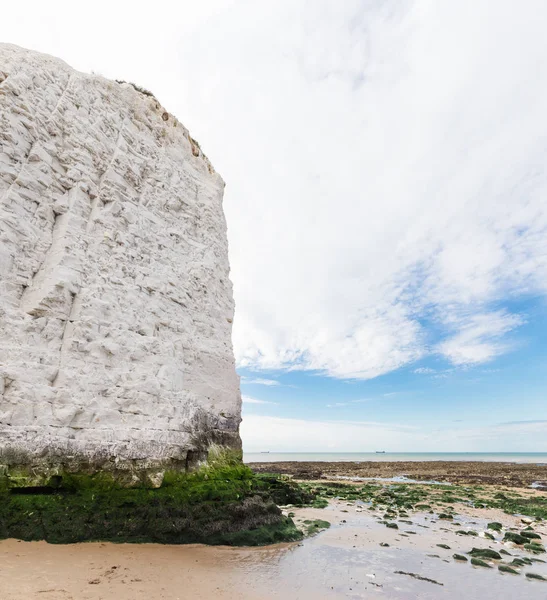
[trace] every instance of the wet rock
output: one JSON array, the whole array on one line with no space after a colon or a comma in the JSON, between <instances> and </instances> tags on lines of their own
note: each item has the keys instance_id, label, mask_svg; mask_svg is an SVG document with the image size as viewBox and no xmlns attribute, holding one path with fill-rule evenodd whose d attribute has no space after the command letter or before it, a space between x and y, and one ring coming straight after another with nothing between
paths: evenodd
<instances>
[{"instance_id":1,"label":"wet rock","mask_svg":"<svg viewBox=\"0 0 547 600\"><path fill-rule=\"evenodd\" d=\"M387 526L385 527L392 529L398 529L398 525L396 523L388 522L384 524Z\"/></svg>"},{"instance_id":2,"label":"wet rock","mask_svg":"<svg viewBox=\"0 0 547 600\"><path fill-rule=\"evenodd\" d=\"M455 553L453 556L454 560L465 562L469 561L468 560L467 557L464 556L460 554Z\"/></svg>"},{"instance_id":3,"label":"wet rock","mask_svg":"<svg viewBox=\"0 0 547 600\"><path fill-rule=\"evenodd\" d=\"M527 530L523 531L522 531L520 535L529 539L537 539L541 540L541 536L535 532Z\"/></svg>"},{"instance_id":4,"label":"wet rock","mask_svg":"<svg viewBox=\"0 0 547 600\"><path fill-rule=\"evenodd\" d=\"M526 577L529 579L537 580L542 581L547 581L547 579L541 575L534 573L526 573Z\"/></svg>"},{"instance_id":5,"label":"wet rock","mask_svg":"<svg viewBox=\"0 0 547 600\"><path fill-rule=\"evenodd\" d=\"M522 545L527 543L529 539L523 536L518 533L510 532L506 532L503 541L509 541L514 543L518 545Z\"/></svg>"},{"instance_id":6,"label":"wet rock","mask_svg":"<svg viewBox=\"0 0 547 600\"><path fill-rule=\"evenodd\" d=\"M381 547L389 547L390 545L388 543L382 542L380 544Z\"/></svg>"},{"instance_id":7,"label":"wet rock","mask_svg":"<svg viewBox=\"0 0 547 600\"><path fill-rule=\"evenodd\" d=\"M525 549L532 552L536 554L544 553L546 552L545 548L542 544L534 543L528 543L524 544L524 549Z\"/></svg>"},{"instance_id":8,"label":"wet rock","mask_svg":"<svg viewBox=\"0 0 547 600\"><path fill-rule=\"evenodd\" d=\"M445 544L436 544L436 546L447 550L449 550L452 548L449 545Z\"/></svg>"},{"instance_id":9,"label":"wet rock","mask_svg":"<svg viewBox=\"0 0 547 600\"><path fill-rule=\"evenodd\" d=\"M511 553L504 549L501 549L499 550L500 554L501 554L509 556L512 556Z\"/></svg>"},{"instance_id":10,"label":"wet rock","mask_svg":"<svg viewBox=\"0 0 547 600\"><path fill-rule=\"evenodd\" d=\"M513 574L518 575L519 573L520 572L507 565L501 564L498 566L498 570L503 573Z\"/></svg>"},{"instance_id":11,"label":"wet rock","mask_svg":"<svg viewBox=\"0 0 547 600\"><path fill-rule=\"evenodd\" d=\"M495 531L500 532L502 529L502 524L498 522L490 522L492 523L488 523L487 528Z\"/></svg>"},{"instance_id":12,"label":"wet rock","mask_svg":"<svg viewBox=\"0 0 547 600\"><path fill-rule=\"evenodd\" d=\"M468 554L475 557L484 558L490 559L501 560L501 555L496 551L491 549L485 548L486 549L480 548L473 548Z\"/></svg>"},{"instance_id":13,"label":"wet rock","mask_svg":"<svg viewBox=\"0 0 547 600\"><path fill-rule=\"evenodd\" d=\"M488 568L493 568L493 567L481 559L472 557L474 558L471 559L471 564L475 566L478 566Z\"/></svg>"}]
</instances>

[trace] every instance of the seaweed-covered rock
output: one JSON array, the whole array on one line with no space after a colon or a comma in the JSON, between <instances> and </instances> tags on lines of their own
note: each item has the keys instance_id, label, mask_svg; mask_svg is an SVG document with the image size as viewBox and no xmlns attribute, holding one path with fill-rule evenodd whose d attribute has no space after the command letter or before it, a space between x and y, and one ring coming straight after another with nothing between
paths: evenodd
<instances>
[{"instance_id":1,"label":"seaweed-covered rock","mask_svg":"<svg viewBox=\"0 0 547 600\"><path fill-rule=\"evenodd\" d=\"M436 546L447 550L449 550L452 548L449 545L445 544L436 544Z\"/></svg>"},{"instance_id":2,"label":"seaweed-covered rock","mask_svg":"<svg viewBox=\"0 0 547 600\"><path fill-rule=\"evenodd\" d=\"M389 528L394 529L398 529L398 525L395 523L391 522L387 522L386 524L385 522L386 527Z\"/></svg>"},{"instance_id":3,"label":"seaweed-covered rock","mask_svg":"<svg viewBox=\"0 0 547 600\"><path fill-rule=\"evenodd\" d=\"M547 581L547 579L541 575L534 573L527 573L525 574L528 579L530 579L542 581Z\"/></svg>"},{"instance_id":4,"label":"seaweed-covered rock","mask_svg":"<svg viewBox=\"0 0 547 600\"><path fill-rule=\"evenodd\" d=\"M258 545L297 540L303 538L291 519L285 516L271 499L263 483L256 480L249 468L238 462L223 464L204 466L194 473L167 473L159 488L124 488L111 478L74 476L71 481L62 481L58 489L34 494L18 493L18 489L0 489L0 539L9 537L25 540L45 540L51 543L71 543L95 540L119 542L150 542L176 544L195 543L238 545Z\"/></svg>"},{"instance_id":5,"label":"seaweed-covered rock","mask_svg":"<svg viewBox=\"0 0 547 600\"><path fill-rule=\"evenodd\" d=\"M487 528L495 531L499 532L501 531L503 526L501 523L497 522L490 522L489 524L488 522Z\"/></svg>"},{"instance_id":6,"label":"seaweed-covered rock","mask_svg":"<svg viewBox=\"0 0 547 600\"><path fill-rule=\"evenodd\" d=\"M519 573L520 572L507 565L501 564L498 566L498 570L503 573L513 574L518 575Z\"/></svg>"},{"instance_id":7,"label":"seaweed-covered rock","mask_svg":"<svg viewBox=\"0 0 547 600\"><path fill-rule=\"evenodd\" d=\"M471 560L471 564L475 566L478 566L487 568L491 568L493 567L481 559L473 557Z\"/></svg>"},{"instance_id":8,"label":"seaweed-covered rock","mask_svg":"<svg viewBox=\"0 0 547 600\"><path fill-rule=\"evenodd\" d=\"M518 545L522 545L527 543L529 539L523 536L518 533L512 532L506 532L503 539L505 541L509 541L514 543Z\"/></svg>"},{"instance_id":9,"label":"seaweed-covered rock","mask_svg":"<svg viewBox=\"0 0 547 600\"><path fill-rule=\"evenodd\" d=\"M460 561L462 562L466 562L468 561L467 557L464 556L460 554L455 553L453 556L454 560Z\"/></svg>"},{"instance_id":10,"label":"seaweed-covered rock","mask_svg":"<svg viewBox=\"0 0 547 600\"><path fill-rule=\"evenodd\" d=\"M542 544L534 543L526 543L528 544L524 544L523 548L536 554L546 553L545 547Z\"/></svg>"},{"instance_id":11,"label":"seaweed-covered rock","mask_svg":"<svg viewBox=\"0 0 547 600\"><path fill-rule=\"evenodd\" d=\"M468 554L475 557L493 559L497 560L501 560L501 555L496 551L491 549L485 548L473 548Z\"/></svg>"},{"instance_id":12,"label":"seaweed-covered rock","mask_svg":"<svg viewBox=\"0 0 547 600\"><path fill-rule=\"evenodd\" d=\"M534 539L542 540L541 535L533 531L527 530L523 530L525 531L521 531L520 535L527 538L531 540Z\"/></svg>"}]
</instances>

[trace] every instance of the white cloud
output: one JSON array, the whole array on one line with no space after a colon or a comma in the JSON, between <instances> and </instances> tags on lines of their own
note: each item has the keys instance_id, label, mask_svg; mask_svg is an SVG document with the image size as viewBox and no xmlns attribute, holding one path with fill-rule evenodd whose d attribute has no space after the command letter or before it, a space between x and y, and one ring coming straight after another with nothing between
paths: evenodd
<instances>
[{"instance_id":1,"label":"white cloud","mask_svg":"<svg viewBox=\"0 0 547 600\"><path fill-rule=\"evenodd\" d=\"M276 380L259 378L251 379L242 377L242 383L246 385L254 384L255 385L274 386L278 386L281 384Z\"/></svg>"},{"instance_id":2,"label":"white cloud","mask_svg":"<svg viewBox=\"0 0 547 600\"><path fill-rule=\"evenodd\" d=\"M431 368L425 367L421 367L416 369L413 371L415 374L433 374L437 371L436 370Z\"/></svg>"},{"instance_id":3,"label":"white cloud","mask_svg":"<svg viewBox=\"0 0 547 600\"><path fill-rule=\"evenodd\" d=\"M335 408L348 406L349 403L347 402L337 402L335 403L326 405L327 408Z\"/></svg>"},{"instance_id":4,"label":"white cloud","mask_svg":"<svg viewBox=\"0 0 547 600\"><path fill-rule=\"evenodd\" d=\"M269 405L273 405L278 404L275 402L267 401L259 399L257 399L247 396L243 395L242 400L243 404L252 404Z\"/></svg>"},{"instance_id":5,"label":"white cloud","mask_svg":"<svg viewBox=\"0 0 547 600\"><path fill-rule=\"evenodd\" d=\"M438 349L440 353L444 355L457 365L463 365L481 363L486 362L508 350L508 344L502 340L506 333L519 326L524 322L523 318L517 315L509 314L502 311L492 313L474 315L465 319L464 323L458 326L458 333L439 344Z\"/></svg>"},{"instance_id":6,"label":"white cloud","mask_svg":"<svg viewBox=\"0 0 547 600\"><path fill-rule=\"evenodd\" d=\"M498 314L500 303L521 294L547 294L547 173L545 165L547 130L547 79L542 76L547 45L544 29L547 5L540 0L517 4L513 0L445 2L280 1L271 4L249 0L157 2L152 12L148 3L96 1L92 12L66 1L30 2L3 6L2 19L7 40L58 55L79 68L134 81L152 90L189 128L227 182L225 200L236 305L234 343L240 366L313 369L341 378L371 378L439 351L456 365L486 362L512 347L507 339L522 321L518 315ZM81 44L83 10L87 27L102 44ZM443 339L431 339L430 322Z\"/></svg>"}]
</instances>

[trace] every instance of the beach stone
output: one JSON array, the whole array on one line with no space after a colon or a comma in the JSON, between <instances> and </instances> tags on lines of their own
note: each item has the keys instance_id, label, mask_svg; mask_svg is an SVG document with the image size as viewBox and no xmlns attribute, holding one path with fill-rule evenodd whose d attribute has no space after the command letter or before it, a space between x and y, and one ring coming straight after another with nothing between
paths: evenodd
<instances>
[{"instance_id":1,"label":"beach stone","mask_svg":"<svg viewBox=\"0 0 547 600\"><path fill-rule=\"evenodd\" d=\"M528 538L523 536L518 533L512 532L506 532L504 536L503 540L506 541L512 542L518 545L522 545L527 543L529 541Z\"/></svg>"},{"instance_id":2,"label":"beach stone","mask_svg":"<svg viewBox=\"0 0 547 600\"><path fill-rule=\"evenodd\" d=\"M471 559L471 564L475 566L478 566L488 568L493 568L493 567L484 561L478 558L475 558L475 557Z\"/></svg>"},{"instance_id":3,"label":"beach stone","mask_svg":"<svg viewBox=\"0 0 547 600\"><path fill-rule=\"evenodd\" d=\"M518 571L507 565L500 564L498 567L498 570L503 573L513 574L517 575L521 573Z\"/></svg>"},{"instance_id":4,"label":"beach stone","mask_svg":"<svg viewBox=\"0 0 547 600\"><path fill-rule=\"evenodd\" d=\"M545 548L542 544L534 543L528 543L523 545L523 548L527 550L537 554L544 553L546 552Z\"/></svg>"},{"instance_id":5,"label":"beach stone","mask_svg":"<svg viewBox=\"0 0 547 600\"><path fill-rule=\"evenodd\" d=\"M481 558L485 558L492 559L501 560L501 555L496 551L491 549L485 548L487 549L481 548L472 548L472 550L468 552L469 555Z\"/></svg>"},{"instance_id":6,"label":"beach stone","mask_svg":"<svg viewBox=\"0 0 547 600\"><path fill-rule=\"evenodd\" d=\"M466 562L468 561L467 557L464 556L460 554L455 553L453 556L454 560L460 561L462 562Z\"/></svg>"},{"instance_id":7,"label":"beach stone","mask_svg":"<svg viewBox=\"0 0 547 600\"><path fill-rule=\"evenodd\" d=\"M118 469L137 467L156 473L165 466L191 467L205 458L211 443L240 448L241 400L231 341L234 306L229 271L226 225L222 205L224 183L187 130L153 95L136 90L135 86L77 72L59 59L6 44L0 44L0 65L4 74L0 89L0 336L3 342L0 357L0 465L46 464L53 475L56 463L93 466L112 464Z\"/></svg>"}]
</instances>

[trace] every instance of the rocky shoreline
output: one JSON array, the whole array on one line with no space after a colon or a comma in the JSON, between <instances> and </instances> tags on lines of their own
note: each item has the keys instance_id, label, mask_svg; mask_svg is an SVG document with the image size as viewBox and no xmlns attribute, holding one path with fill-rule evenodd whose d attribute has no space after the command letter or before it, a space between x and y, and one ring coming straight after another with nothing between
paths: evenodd
<instances>
[{"instance_id":1,"label":"rocky shoreline","mask_svg":"<svg viewBox=\"0 0 547 600\"><path fill-rule=\"evenodd\" d=\"M338 477L383 478L404 477L421 481L435 481L473 485L501 485L509 487L529 487L534 484L547 490L547 465L492 462L423 461L393 462L275 462L249 463L249 467L256 473L273 473L290 475L296 479L305 480L331 479Z\"/></svg>"}]
</instances>

